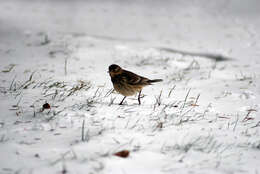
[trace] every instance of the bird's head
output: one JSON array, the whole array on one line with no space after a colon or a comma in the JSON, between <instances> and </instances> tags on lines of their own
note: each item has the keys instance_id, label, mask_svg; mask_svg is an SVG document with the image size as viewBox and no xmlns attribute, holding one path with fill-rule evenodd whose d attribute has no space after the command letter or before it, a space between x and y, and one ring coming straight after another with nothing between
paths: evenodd
<instances>
[{"instance_id":1,"label":"bird's head","mask_svg":"<svg viewBox=\"0 0 260 174\"><path fill-rule=\"evenodd\" d=\"M115 64L113 64L109 66L109 71L108 71L111 77L112 77L118 74L122 73L122 68L119 66Z\"/></svg>"}]
</instances>

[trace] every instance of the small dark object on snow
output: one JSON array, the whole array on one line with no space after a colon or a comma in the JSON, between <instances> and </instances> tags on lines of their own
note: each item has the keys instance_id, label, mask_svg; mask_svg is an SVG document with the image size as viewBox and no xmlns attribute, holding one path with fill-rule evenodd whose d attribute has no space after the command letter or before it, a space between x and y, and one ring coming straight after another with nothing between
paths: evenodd
<instances>
[{"instance_id":1,"label":"small dark object on snow","mask_svg":"<svg viewBox=\"0 0 260 174\"><path fill-rule=\"evenodd\" d=\"M128 157L130 152L127 150L124 150L114 153L114 155L119 157L126 158Z\"/></svg>"},{"instance_id":2,"label":"small dark object on snow","mask_svg":"<svg viewBox=\"0 0 260 174\"><path fill-rule=\"evenodd\" d=\"M46 103L45 104L44 103L42 107L44 111L45 108L46 109L50 109L50 104Z\"/></svg>"}]
</instances>

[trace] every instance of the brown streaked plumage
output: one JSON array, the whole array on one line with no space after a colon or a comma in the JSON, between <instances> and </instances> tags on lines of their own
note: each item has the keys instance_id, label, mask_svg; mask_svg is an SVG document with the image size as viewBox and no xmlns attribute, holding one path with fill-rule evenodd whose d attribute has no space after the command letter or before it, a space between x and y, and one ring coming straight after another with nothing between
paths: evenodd
<instances>
[{"instance_id":1,"label":"brown streaked plumage","mask_svg":"<svg viewBox=\"0 0 260 174\"><path fill-rule=\"evenodd\" d=\"M113 64L109 66L109 73L115 90L124 96L123 100L121 101L119 105L122 105L124 100L127 96L131 96L136 94L138 91L138 99L139 105L141 104L140 97L141 92L143 87L149 85L150 85L155 82L159 82L163 80L161 79L157 79L151 80L147 78L140 76L134 73L123 69L119 66L115 64Z\"/></svg>"}]
</instances>

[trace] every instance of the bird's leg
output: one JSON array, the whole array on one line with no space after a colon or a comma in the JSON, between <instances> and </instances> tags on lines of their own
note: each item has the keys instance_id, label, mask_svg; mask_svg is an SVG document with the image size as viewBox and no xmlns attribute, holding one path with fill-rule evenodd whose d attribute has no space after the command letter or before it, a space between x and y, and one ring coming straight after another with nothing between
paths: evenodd
<instances>
[{"instance_id":1,"label":"bird's leg","mask_svg":"<svg viewBox=\"0 0 260 174\"><path fill-rule=\"evenodd\" d=\"M138 96L138 100L140 106L141 104L140 98L141 94L141 91L143 90L140 90Z\"/></svg>"},{"instance_id":2,"label":"bird's leg","mask_svg":"<svg viewBox=\"0 0 260 174\"><path fill-rule=\"evenodd\" d=\"M120 105L122 105L124 100L125 100L126 96L124 96L124 98L122 100L119 104Z\"/></svg>"}]
</instances>

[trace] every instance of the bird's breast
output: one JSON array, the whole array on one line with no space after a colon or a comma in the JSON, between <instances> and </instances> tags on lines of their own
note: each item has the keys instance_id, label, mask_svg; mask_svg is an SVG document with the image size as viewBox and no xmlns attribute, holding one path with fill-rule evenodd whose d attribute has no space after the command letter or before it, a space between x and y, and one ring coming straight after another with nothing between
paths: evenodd
<instances>
[{"instance_id":1,"label":"bird's breast","mask_svg":"<svg viewBox=\"0 0 260 174\"><path fill-rule=\"evenodd\" d=\"M111 78L111 80L113 84L115 90L119 93L125 96L130 96L134 95L142 89L142 86L136 85L132 85L127 83L126 81L119 77L113 77L115 78Z\"/></svg>"}]
</instances>

